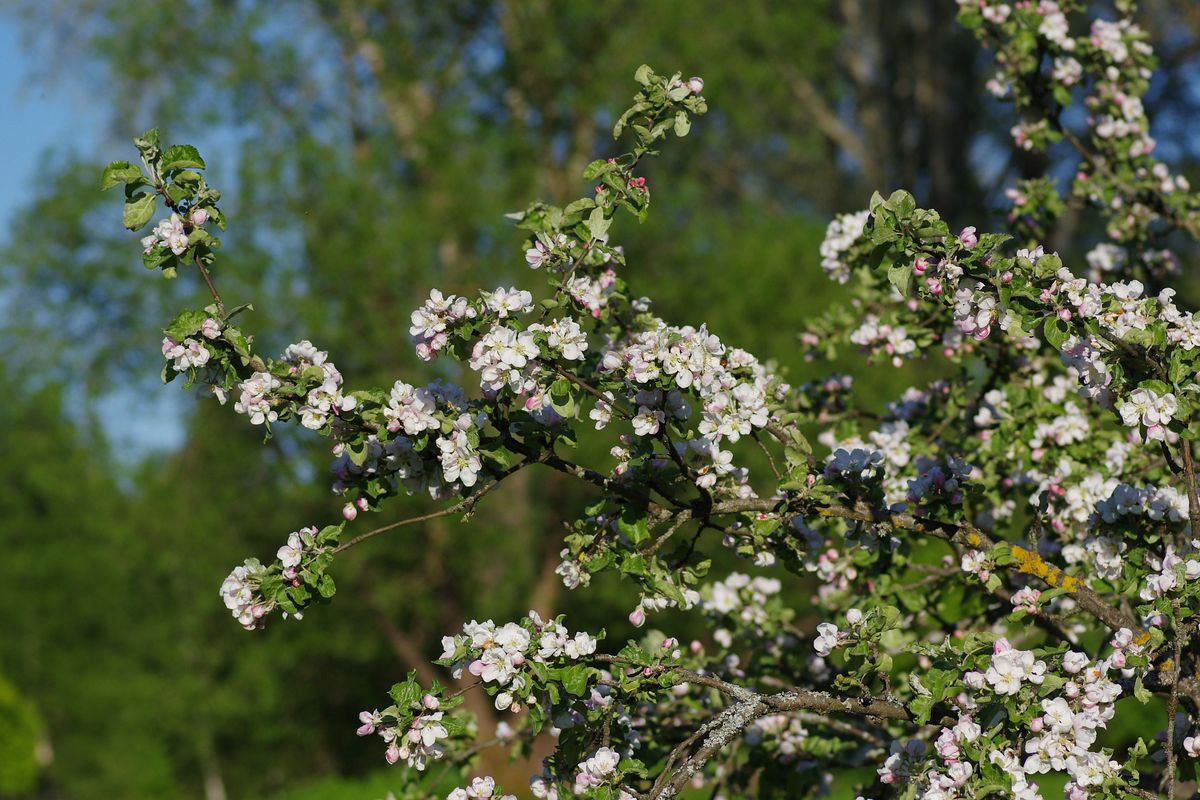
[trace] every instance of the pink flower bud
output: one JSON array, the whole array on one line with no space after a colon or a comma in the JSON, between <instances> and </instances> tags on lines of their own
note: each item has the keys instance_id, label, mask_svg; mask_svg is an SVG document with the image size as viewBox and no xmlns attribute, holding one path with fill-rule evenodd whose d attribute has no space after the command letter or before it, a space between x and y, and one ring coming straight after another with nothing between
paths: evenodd
<instances>
[{"instance_id":1,"label":"pink flower bud","mask_svg":"<svg viewBox=\"0 0 1200 800\"><path fill-rule=\"evenodd\" d=\"M204 208L197 208L192 211L190 217L192 224L198 226L203 226L209 219L209 213Z\"/></svg>"},{"instance_id":2,"label":"pink flower bud","mask_svg":"<svg viewBox=\"0 0 1200 800\"><path fill-rule=\"evenodd\" d=\"M370 503L366 497L359 497L355 502L355 503L359 510L366 511Z\"/></svg>"},{"instance_id":3,"label":"pink flower bud","mask_svg":"<svg viewBox=\"0 0 1200 800\"><path fill-rule=\"evenodd\" d=\"M693 93L698 95L703 91L704 85L704 81L701 77L693 76L687 80L686 84Z\"/></svg>"},{"instance_id":4,"label":"pink flower bud","mask_svg":"<svg viewBox=\"0 0 1200 800\"><path fill-rule=\"evenodd\" d=\"M1030 724L1030 730L1035 733L1039 733L1044 729L1045 723L1044 718L1039 716L1033 719Z\"/></svg>"},{"instance_id":5,"label":"pink flower bud","mask_svg":"<svg viewBox=\"0 0 1200 800\"><path fill-rule=\"evenodd\" d=\"M385 753L385 758L389 764L395 764L400 758L400 748L396 743L392 743L388 747Z\"/></svg>"},{"instance_id":6,"label":"pink flower bud","mask_svg":"<svg viewBox=\"0 0 1200 800\"><path fill-rule=\"evenodd\" d=\"M426 693L422 699L422 703L425 708L429 710L436 710L440 705L438 699L431 694Z\"/></svg>"},{"instance_id":7,"label":"pink flower bud","mask_svg":"<svg viewBox=\"0 0 1200 800\"><path fill-rule=\"evenodd\" d=\"M352 521L357 517L358 511L353 504L347 503L342 510L342 514L345 520Z\"/></svg>"},{"instance_id":8,"label":"pink flower bud","mask_svg":"<svg viewBox=\"0 0 1200 800\"><path fill-rule=\"evenodd\" d=\"M219 323L213 318L209 318L204 321L200 332L207 338L211 340L215 339L221 334L221 328Z\"/></svg>"},{"instance_id":9,"label":"pink flower bud","mask_svg":"<svg viewBox=\"0 0 1200 800\"><path fill-rule=\"evenodd\" d=\"M639 605L634 611L630 613L628 618L631 624L639 628L643 626L646 620L646 615L644 609Z\"/></svg>"}]
</instances>

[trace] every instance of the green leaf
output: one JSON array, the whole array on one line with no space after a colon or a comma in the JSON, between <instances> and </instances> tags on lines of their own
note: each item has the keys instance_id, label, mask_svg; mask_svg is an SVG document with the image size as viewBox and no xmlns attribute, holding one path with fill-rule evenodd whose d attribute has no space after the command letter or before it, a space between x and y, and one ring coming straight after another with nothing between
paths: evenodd
<instances>
[{"instance_id":1,"label":"green leaf","mask_svg":"<svg viewBox=\"0 0 1200 800\"><path fill-rule=\"evenodd\" d=\"M916 722L921 725L928 723L934 703L933 697L929 695L924 695L914 698L909 705L909 710L913 715Z\"/></svg>"},{"instance_id":2,"label":"green leaf","mask_svg":"<svg viewBox=\"0 0 1200 800\"><path fill-rule=\"evenodd\" d=\"M896 190L889 198L884 205L895 212L898 218L902 219L911 215L917 208L914 197L908 192L904 190Z\"/></svg>"},{"instance_id":3,"label":"green leaf","mask_svg":"<svg viewBox=\"0 0 1200 800\"><path fill-rule=\"evenodd\" d=\"M585 169L583 173L583 179L587 181L591 181L616 168L616 164L605 159L598 159L590 163ZM568 211L578 203L583 201L578 199L566 207Z\"/></svg>"},{"instance_id":4,"label":"green leaf","mask_svg":"<svg viewBox=\"0 0 1200 800\"><path fill-rule=\"evenodd\" d=\"M100 189L107 190L119 184L144 183L145 178L140 168L125 161L113 161L103 171Z\"/></svg>"},{"instance_id":5,"label":"green leaf","mask_svg":"<svg viewBox=\"0 0 1200 800\"><path fill-rule=\"evenodd\" d=\"M691 126L690 121L686 112L681 110L676 113L674 120L674 132L677 137L685 137L689 133Z\"/></svg>"},{"instance_id":6,"label":"green leaf","mask_svg":"<svg viewBox=\"0 0 1200 800\"><path fill-rule=\"evenodd\" d=\"M156 207L156 200L154 195L144 192L137 192L124 204L123 223L127 229L135 231L143 227L153 217Z\"/></svg>"},{"instance_id":7,"label":"green leaf","mask_svg":"<svg viewBox=\"0 0 1200 800\"><path fill-rule=\"evenodd\" d=\"M1044 327L1044 334L1047 341L1056 349L1060 349L1065 342L1070 336L1072 332L1070 325L1058 317L1054 316L1047 318Z\"/></svg>"},{"instance_id":8,"label":"green leaf","mask_svg":"<svg viewBox=\"0 0 1200 800\"><path fill-rule=\"evenodd\" d=\"M1160 396L1170 392L1170 387L1162 381L1155 379L1148 379L1140 382L1139 387L1152 391Z\"/></svg>"},{"instance_id":9,"label":"green leaf","mask_svg":"<svg viewBox=\"0 0 1200 800\"><path fill-rule=\"evenodd\" d=\"M163 264L175 258L173 252L164 247L156 246L149 252L143 254L143 264L148 269L155 269L159 267Z\"/></svg>"},{"instance_id":10,"label":"green leaf","mask_svg":"<svg viewBox=\"0 0 1200 800\"><path fill-rule=\"evenodd\" d=\"M166 334L178 342L200 331L205 321L210 316L206 312L198 310L187 310L180 313L165 330Z\"/></svg>"},{"instance_id":11,"label":"green leaf","mask_svg":"<svg viewBox=\"0 0 1200 800\"><path fill-rule=\"evenodd\" d=\"M630 541L635 547L649 539L650 534L648 521L642 508L634 506L626 506L618 520L618 528Z\"/></svg>"},{"instance_id":12,"label":"green leaf","mask_svg":"<svg viewBox=\"0 0 1200 800\"><path fill-rule=\"evenodd\" d=\"M441 723L450 737L462 736L466 731L467 727L466 723L461 717L455 716L443 716Z\"/></svg>"},{"instance_id":13,"label":"green leaf","mask_svg":"<svg viewBox=\"0 0 1200 800\"><path fill-rule=\"evenodd\" d=\"M591 668L585 665L579 665L565 668L560 671L560 681L567 692L575 696L583 696L587 689L589 678L591 674Z\"/></svg>"},{"instance_id":14,"label":"green leaf","mask_svg":"<svg viewBox=\"0 0 1200 800\"><path fill-rule=\"evenodd\" d=\"M654 73L650 65L643 64L635 71L634 80L640 84L648 87L651 83L654 76Z\"/></svg>"},{"instance_id":15,"label":"green leaf","mask_svg":"<svg viewBox=\"0 0 1200 800\"><path fill-rule=\"evenodd\" d=\"M596 207L595 201L591 198L584 197L576 200L567 205L563 210L564 216L571 216L575 214L581 214L585 211Z\"/></svg>"},{"instance_id":16,"label":"green leaf","mask_svg":"<svg viewBox=\"0 0 1200 800\"><path fill-rule=\"evenodd\" d=\"M401 711L409 711L414 704L419 704L424 692L421 686L416 680L416 672L410 672L405 682L393 684L389 694Z\"/></svg>"},{"instance_id":17,"label":"green leaf","mask_svg":"<svg viewBox=\"0 0 1200 800\"><path fill-rule=\"evenodd\" d=\"M140 136L134 139L134 143L139 152L147 163L153 164L159 153L160 136L158 128L152 128Z\"/></svg>"},{"instance_id":18,"label":"green leaf","mask_svg":"<svg viewBox=\"0 0 1200 800\"><path fill-rule=\"evenodd\" d=\"M1057 254L1049 253L1039 258L1034 266L1034 273L1037 278L1051 278L1055 276L1062 267L1062 263L1061 259Z\"/></svg>"},{"instance_id":19,"label":"green leaf","mask_svg":"<svg viewBox=\"0 0 1200 800\"><path fill-rule=\"evenodd\" d=\"M902 297L907 297L910 291L912 274L912 265L905 263L895 263L888 268L888 277L889 281L896 289Z\"/></svg>"},{"instance_id":20,"label":"green leaf","mask_svg":"<svg viewBox=\"0 0 1200 800\"><path fill-rule=\"evenodd\" d=\"M612 222L611 218L607 217L603 209L596 207L590 214L585 224L592 237L596 239L602 239L607 232Z\"/></svg>"},{"instance_id":21,"label":"green leaf","mask_svg":"<svg viewBox=\"0 0 1200 800\"><path fill-rule=\"evenodd\" d=\"M621 564L621 570L622 574L644 576L648 574L648 571L645 559L641 554L633 554L626 557Z\"/></svg>"},{"instance_id":22,"label":"green leaf","mask_svg":"<svg viewBox=\"0 0 1200 800\"><path fill-rule=\"evenodd\" d=\"M671 101L678 102L689 96L691 92L690 88L685 84L673 88L668 91L668 96Z\"/></svg>"},{"instance_id":23,"label":"green leaf","mask_svg":"<svg viewBox=\"0 0 1200 800\"><path fill-rule=\"evenodd\" d=\"M176 169L205 168L205 163L196 148L191 145L173 145L165 151L162 157L161 169L164 171Z\"/></svg>"}]
</instances>

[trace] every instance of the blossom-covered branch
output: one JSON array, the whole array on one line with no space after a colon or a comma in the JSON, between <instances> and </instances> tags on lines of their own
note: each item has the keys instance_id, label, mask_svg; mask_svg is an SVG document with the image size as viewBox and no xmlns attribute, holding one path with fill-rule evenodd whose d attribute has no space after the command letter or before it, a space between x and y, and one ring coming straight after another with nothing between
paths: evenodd
<instances>
[{"instance_id":1,"label":"blossom-covered branch","mask_svg":"<svg viewBox=\"0 0 1200 800\"><path fill-rule=\"evenodd\" d=\"M556 747L530 785L535 796L666 798L708 782L731 795L768 791L793 798L821 792L836 771L872 767L861 796L1041 798L1038 775L1065 773L1069 799L1176 794L1186 760L1200 757L1195 610L1200 607L1200 519L1192 425L1200 391L1200 322L1167 284L1178 264L1164 237L1197 234L1200 199L1154 155L1143 104L1154 57L1125 0L1110 21L1074 2L962 0L960 16L997 54L994 92L1016 101L1015 145L1038 150L1065 138L1082 159L1066 198L1045 177L1014 186L1007 232L955 227L901 190L831 222L819 254L824 272L853 292L854 302L807 324L799 339L814 366L843 350L858 351L885 370L935 360L945 378L911 388L880 410L841 373L793 386L770 366L702 324L661 320L626 276L627 253L612 239L621 209L640 220L650 212L651 187L638 166L708 110L702 79L637 70L638 93L614 130L631 148L587 166L588 194L562 207L536 203L510 217L527 238L514 256L545 280L540 288L499 287L470 297L431 290L402 331L423 361L457 361L471 385L397 380L389 387L354 389L325 351L302 339L274 359L261 354L221 301L213 276L223 217L194 147L161 148L155 131L137 141L143 165L110 164L103 184L126 186L125 226L137 230L152 221L158 196L170 212L142 242L144 263L173 278L180 265L197 265L215 304L182 312L165 330L163 379L197 384L266 433L291 422L331 440L333 488L345 501L338 524L292 532L269 565L250 558L220 589L233 616L255 629L275 610L293 618L333 594L333 557L380 534L452 514L469 514L512 473L542 466L581 481L592 495L563 538L557 574L573 590L610 571L626 582L630 623L645 632L612 653L598 652L605 632L568 631L563 619L473 620L444 640L440 664L511 717L499 739L516 745L549 734ZM420 769L477 746L460 694L410 677L392 687L389 706L361 713L359 734L381 736L386 760ZM1040 245L1068 202L1095 214L1107 236L1075 269ZM1110 743L1100 736L1126 696L1166 698L1165 736ZM441 508L342 537L399 494L429 495ZM666 608L703 616L711 635L685 644L650 624ZM502 796L491 778L465 779L452 799ZM600 461L565 453L585 436L606 442ZM714 575L712 553L723 548L743 560L737 571ZM1082 98L1087 129L1071 130L1061 111Z\"/></svg>"}]
</instances>

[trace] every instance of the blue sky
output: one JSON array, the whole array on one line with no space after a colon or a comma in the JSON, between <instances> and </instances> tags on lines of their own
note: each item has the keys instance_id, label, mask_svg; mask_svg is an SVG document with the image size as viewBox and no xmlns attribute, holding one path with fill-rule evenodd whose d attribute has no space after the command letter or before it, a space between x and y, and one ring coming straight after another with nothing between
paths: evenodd
<instances>
[{"instance_id":1,"label":"blue sky","mask_svg":"<svg viewBox=\"0 0 1200 800\"><path fill-rule=\"evenodd\" d=\"M104 161L96 152L108 121L94 94L90 94L83 82L71 81L67 72L51 80L39 74L44 68L39 54L26 49L20 24L9 14L0 13L0 151L6 158L4 181L0 181L0 241L7 241L14 215L21 208L29 186L37 179L38 167L46 151L64 151L72 148ZM129 460L150 451L179 445L184 433L177 420L182 407L180 391L164 389L156 396L136 398L139 405L136 415L128 412L131 398L117 394L101 400L99 408L113 452Z\"/></svg>"},{"instance_id":2,"label":"blue sky","mask_svg":"<svg viewBox=\"0 0 1200 800\"><path fill-rule=\"evenodd\" d=\"M103 118L83 87L68 80L33 80L38 69L34 54L25 48L20 25L8 14L0 13L0 116L0 152L4 153L6 179L0 183L0 237L7 237L13 213L20 207L26 186L34 180L41 155L49 147L63 148L69 143L86 149L94 146L96 134L104 123Z\"/></svg>"}]
</instances>

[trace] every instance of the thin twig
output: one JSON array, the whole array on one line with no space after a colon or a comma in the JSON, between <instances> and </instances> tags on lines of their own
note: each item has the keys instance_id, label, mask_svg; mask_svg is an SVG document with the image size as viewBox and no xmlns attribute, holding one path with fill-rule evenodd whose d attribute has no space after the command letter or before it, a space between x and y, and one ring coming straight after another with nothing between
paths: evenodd
<instances>
[{"instance_id":1,"label":"thin twig","mask_svg":"<svg viewBox=\"0 0 1200 800\"><path fill-rule=\"evenodd\" d=\"M510 467L476 493L446 508L433 512L408 518L376 528L353 538L338 546L333 552L339 553L374 537L398 528L464 512L472 510L476 503L480 500L499 484L502 480L532 462L523 461Z\"/></svg>"}]
</instances>

